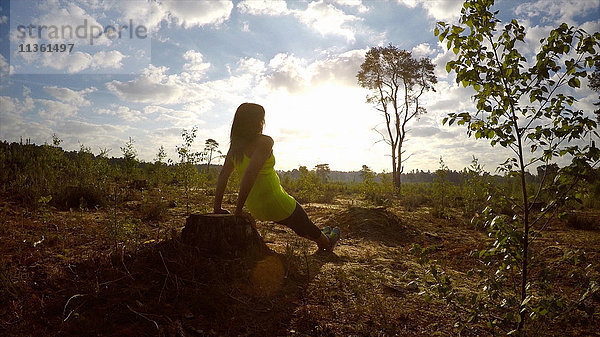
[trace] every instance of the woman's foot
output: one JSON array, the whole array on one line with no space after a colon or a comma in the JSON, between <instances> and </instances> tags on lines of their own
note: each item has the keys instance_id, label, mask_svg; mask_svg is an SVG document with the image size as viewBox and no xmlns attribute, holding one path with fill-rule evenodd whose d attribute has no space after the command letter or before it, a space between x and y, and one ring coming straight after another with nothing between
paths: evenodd
<instances>
[{"instance_id":1,"label":"woman's foot","mask_svg":"<svg viewBox=\"0 0 600 337\"><path fill-rule=\"evenodd\" d=\"M334 227L332 230L328 225L322 229L321 233L322 233L318 240L314 240L318 245L320 251L327 251L332 252L336 244L340 237L340 231L338 227Z\"/></svg>"},{"instance_id":2,"label":"woman's foot","mask_svg":"<svg viewBox=\"0 0 600 337\"><path fill-rule=\"evenodd\" d=\"M334 248L340 237L340 231L338 227L334 227L331 231L327 236L328 236L330 242L330 246L329 250L332 251L333 251Z\"/></svg>"}]
</instances>

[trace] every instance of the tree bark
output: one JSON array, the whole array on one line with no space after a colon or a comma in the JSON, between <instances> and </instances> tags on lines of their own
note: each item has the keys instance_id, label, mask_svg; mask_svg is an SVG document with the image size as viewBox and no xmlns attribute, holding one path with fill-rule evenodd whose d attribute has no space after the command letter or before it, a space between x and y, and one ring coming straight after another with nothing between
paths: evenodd
<instances>
[{"instance_id":1,"label":"tree bark","mask_svg":"<svg viewBox=\"0 0 600 337\"><path fill-rule=\"evenodd\" d=\"M192 214L186 220L186 224L181 233L181 239L183 243L191 245L210 255L219 255L240 257L247 256L265 255L270 251L256 229L253 220L243 217L236 216L228 214Z\"/></svg>"}]
</instances>

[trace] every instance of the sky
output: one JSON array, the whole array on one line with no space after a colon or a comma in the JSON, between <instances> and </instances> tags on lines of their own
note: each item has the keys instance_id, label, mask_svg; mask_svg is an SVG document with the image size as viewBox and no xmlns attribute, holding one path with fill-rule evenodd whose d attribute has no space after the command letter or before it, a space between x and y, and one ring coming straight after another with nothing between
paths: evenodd
<instances>
[{"instance_id":1,"label":"sky","mask_svg":"<svg viewBox=\"0 0 600 337\"><path fill-rule=\"evenodd\" d=\"M122 156L121 149L130 136L141 160L153 161L161 145L169 157L176 160L176 146L182 143L181 133L184 129L199 128L194 150L201 151L207 138L215 139L225 154L228 147L228 135L235 110L242 102L253 102L263 105L266 111L265 133L273 138L276 169L285 170L325 163L333 170L356 171L366 165L378 172L391 170L390 150L376 131L384 127L383 118L365 99L369 92L357 85L356 75L370 47L392 45L412 52L415 57L429 57L436 66L436 91L428 93L421 102L428 112L411 123L407 137L405 172L415 169L436 170L441 156L450 169L459 170L469 165L475 155L488 171L493 171L510 153L489 146L489 142L467 138L464 127L442 126L442 119L450 112L473 111L472 89L457 86L454 74L446 73L445 64L455 56L433 34L436 21L457 22L462 3L454 0L396 0L240 1L38 0L16 1L0 0L0 139L10 141L30 138L36 144L51 143L53 133L63 140L62 148L73 151L84 145L97 154L103 149L110 149L109 156ZM526 27L526 43L521 46L529 59L533 56L541 39L562 22L582 28L590 33L599 31L600 0L497 0L495 6L502 21L516 19ZM589 89L585 79L576 95L576 108L591 112L598 95ZM50 43L66 51L27 52L25 45L37 44ZM51 25L62 28L51 32Z\"/></svg>"}]
</instances>

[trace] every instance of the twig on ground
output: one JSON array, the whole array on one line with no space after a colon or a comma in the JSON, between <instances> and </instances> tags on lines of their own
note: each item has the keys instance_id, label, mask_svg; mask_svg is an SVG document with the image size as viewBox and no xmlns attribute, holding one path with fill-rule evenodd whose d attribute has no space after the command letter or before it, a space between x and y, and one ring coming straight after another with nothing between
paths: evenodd
<instances>
[{"instance_id":1,"label":"twig on ground","mask_svg":"<svg viewBox=\"0 0 600 337\"><path fill-rule=\"evenodd\" d=\"M76 294L72 296L71 296L66 303L63 309L63 317L64 317L68 306L71 300L78 297L86 296L88 294ZM70 311L66 318L63 319L63 322L65 322L69 319L71 315L74 311L75 309Z\"/></svg>"},{"instance_id":2,"label":"twig on ground","mask_svg":"<svg viewBox=\"0 0 600 337\"><path fill-rule=\"evenodd\" d=\"M119 278L111 281L101 282L103 283L98 283L98 286L102 286L112 283L117 282L127 277L128 276L123 276Z\"/></svg>"},{"instance_id":3,"label":"twig on ground","mask_svg":"<svg viewBox=\"0 0 600 337\"><path fill-rule=\"evenodd\" d=\"M166 286L167 280L169 279L170 275L170 273L167 267L165 262L161 251L159 251L159 254L163 263L164 266L167 272L167 274L163 283L163 284L159 297L158 303L162 302L161 301L162 295Z\"/></svg>"},{"instance_id":4,"label":"twig on ground","mask_svg":"<svg viewBox=\"0 0 600 337\"><path fill-rule=\"evenodd\" d=\"M127 268L124 261L124 252L125 246L122 246L121 255L121 261L124 268L129 276L132 280L135 280Z\"/></svg>"},{"instance_id":5,"label":"twig on ground","mask_svg":"<svg viewBox=\"0 0 600 337\"><path fill-rule=\"evenodd\" d=\"M157 330L160 330L159 326L156 321L153 320L147 317L143 314L134 310L127 304L126 303L127 308L132 312L141 317L151 322L156 326Z\"/></svg>"}]
</instances>

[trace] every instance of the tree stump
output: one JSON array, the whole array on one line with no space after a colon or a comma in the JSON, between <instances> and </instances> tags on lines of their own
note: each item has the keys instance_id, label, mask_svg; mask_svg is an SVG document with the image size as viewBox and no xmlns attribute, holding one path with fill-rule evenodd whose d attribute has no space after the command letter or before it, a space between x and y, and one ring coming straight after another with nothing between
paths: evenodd
<instances>
[{"instance_id":1,"label":"tree stump","mask_svg":"<svg viewBox=\"0 0 600 337\"><path fill-rule=\"evenodd\" d=\"M181 241L186 244L194 246L205 253L212 255L238 256L259 255L264 255L270 251L257 231L251 219L227 214L192 214L186 220L186 224L181 233Z\"/></svg>"}]
</instances>

